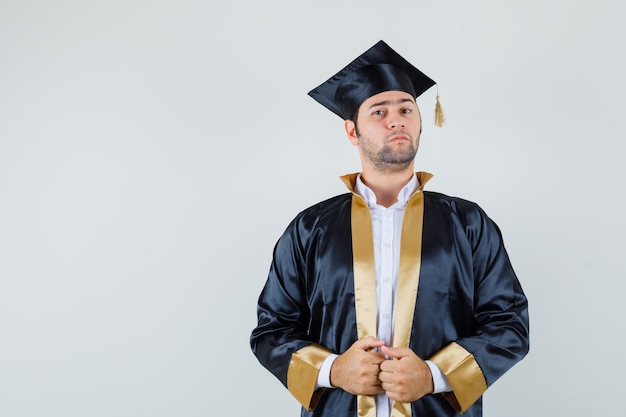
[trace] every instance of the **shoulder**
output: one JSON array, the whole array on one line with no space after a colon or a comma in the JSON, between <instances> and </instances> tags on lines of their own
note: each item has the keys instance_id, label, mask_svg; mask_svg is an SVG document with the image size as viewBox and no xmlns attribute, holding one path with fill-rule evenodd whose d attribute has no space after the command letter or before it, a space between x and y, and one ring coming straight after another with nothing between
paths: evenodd
<instances>
[{"instance_id":1,"label":"shoulder","mask_svg":"<svg viewBox=\"0 0 626 417\"><path fill-rule=\"evenodd\" d=\"M284 245L295 246L302 248L306 248L315 236L329 235L326 231L333 231L335 234L345 230L349 231L351 202L352 197L352 193L345 193L317 203L303 210L296 215L287 226L283 232L278 242L279 247Z\"/></svg>"},{"instance_id":2,"label":"shoulder","mask_svg":"<svg viewBox=\"0 0 626 417\"><path fill-rule=\"evenodd\" d=\"M431 191L424 191L425 203L431 206L445 208L457 212L468 212L475 211L483 213L483 211L477 203L459 197L451 196L442 193Z\"/></svg>"},{"instance_id":3,"label":"shoulder","mask_svg":"<svg viewBox=\"0 0 626 417\"><path fill-rule=\"evenodd\" d=\"M467 230L481 230L487 228L499 229L496 224L481 207L480 205L475 202L462 198L431 191L425 191L425 215L449 221L463 227Z\"/></svg>"},{"instance_id":4,"label":"shoulder","mask_svg":"<svg viewBox=\"0 0 626 417\"><path fill-rule=\"evenodd\" d=\"M350 213L352 193L345 193L327 199L310 206L299 212L291 221L287 227L287 231L311 231L320 225L332 222L343 221Z\"/></svg>"},{"instance_id":5,"label":"shoulder","mask_svg":"<svg viewBox=\"0 0 626 417\"><path fill-rule=\"evenodd\" d=\"M425 192L425 216L428 216L430 222L440 225L440 229L444 229L446 224L450 226L450 230L455 230L458 236L464 235L475 249L479 246L489 247L496 251L502 244L502 234L498 226L477 203L462 198L450 196L435 192Z\"/></svg>"},{"instance_id":6,"label":"shoulder","mask_svg":"<svg viewBox=\"0 0 626 417\"><path fill-rule=\"evenodd\" d=\"M343 194L332 197L308 207L297 214L293 221L294 222L311 224L326 221L335 217L340 213L345 212L350 210L352 198L352 193L345 193Z\"/></svg>"}]
</instances>

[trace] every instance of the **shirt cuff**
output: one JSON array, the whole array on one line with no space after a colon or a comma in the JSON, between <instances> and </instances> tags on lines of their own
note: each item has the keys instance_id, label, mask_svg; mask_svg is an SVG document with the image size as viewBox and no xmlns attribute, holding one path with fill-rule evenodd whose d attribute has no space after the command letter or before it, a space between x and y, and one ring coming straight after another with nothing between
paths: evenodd
<instances>
[{"instance_id":1,"label":"shirt cuff","mask_svg":"<svg viewBox=\"0 0 626 417\"><path fill-rule=\"evenodd\" d=\"M451 392L452 389L446 377L438 367L438 366L431 361L426 359L425 363L429 366L432 376L434 389L433 394L445 392ZM319 382L319 376L318 379Z\"/></svg>"},{"instance_id":2,"label":"shirt cuff","mask_svg":"<svg viewBox=\"0 0 626 417\"><path fill-rule=\"evenodd\" d=\"M316 386L316 390L320 388L334 388L330 382L330 372L332 365L334 361L339 355L335 354L330 354L324 361L319 371Z\"/></svg>"}]
</instances>

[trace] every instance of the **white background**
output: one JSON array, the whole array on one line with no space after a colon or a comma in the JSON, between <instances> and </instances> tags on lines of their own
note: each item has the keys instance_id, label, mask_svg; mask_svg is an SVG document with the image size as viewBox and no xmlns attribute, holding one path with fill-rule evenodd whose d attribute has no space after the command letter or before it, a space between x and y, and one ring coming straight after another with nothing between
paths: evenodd
<instances>
[{"instance_id":1,"label":"white background","mask_svg":"<svg viewBox=\"0 0 626 417\"><path fill-rule=\"evenodd\" d=\"M369 1L137 1L1 1L0 6L0 417L169 416L296 416L300 407L274 377L259 365L248 346L249 333L256 323L255 302L265 280L274 243L293 216L310 204L345 191L337 176L360 169L357 152L346 140L341 120L305 94L381 38L439 83L439 92L449 123L442 130L431 126L435 89L419 98L425 125L416 167L436 174L426 188L477 201L501 227L511 259L531 303L531 353L485 393L485 417L604 416L620 414L626 382L623 352L625 222L621 207L625 171L623 123L626 67L623 46L626 32L618 1Z\"/></svg>"}]
</instances>

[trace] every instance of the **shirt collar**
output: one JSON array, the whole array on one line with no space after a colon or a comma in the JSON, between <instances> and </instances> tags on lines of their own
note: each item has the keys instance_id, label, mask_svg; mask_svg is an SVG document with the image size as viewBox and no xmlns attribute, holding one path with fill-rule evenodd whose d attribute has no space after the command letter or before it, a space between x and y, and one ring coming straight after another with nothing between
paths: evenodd
<instances>
[{"instance_id":1,"label":"shirt collar","mask_svg":"<svg viewBox=\"0 0 626 417\"><path fill-rule=\"evenodd\" d=\"M397 202L393 206L399 205L400 207L404 207L410 197L419 187L419 182L415 173L409 181L400 191L397 197ZM368 207L373 207L377 205L377 200L373 191L362 182L361 174L357 174L355 192L363 197Z\"/></svg>"}]
</instances>

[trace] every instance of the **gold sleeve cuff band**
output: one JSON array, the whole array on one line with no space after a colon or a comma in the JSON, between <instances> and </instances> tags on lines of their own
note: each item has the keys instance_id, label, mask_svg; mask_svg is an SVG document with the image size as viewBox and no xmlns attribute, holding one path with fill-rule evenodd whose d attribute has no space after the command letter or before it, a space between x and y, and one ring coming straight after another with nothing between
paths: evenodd
<instances>
[{"instance_id":1,"label":"gold sleeve cuff band","mask_svg":"<svg viewBox=\"0 0 626 417\"><path fill-rule=\"evenodd\" d=\"M435 363L446 376L453 392L444 394L444 398L460 413L464 412L476 402L487 389L487 384L481 369L471 353L470 353L458 344L454 342L445 347L429 359Z\"/></svg>"},{"instance_id":2,"label":"gold sleeve cuff band","mask_svg":"<svg viewBox=\"0 0 626 417\"><path fill-rule=\"evenodd\" d=\"M287 387L289 391L295 398L299 402L309 411L315 409L323 391L321 390L315 391L319 371L324 361L332 352L318 345L313 344L295 352L292 356L287 375Z\"/></svg>"}]
</instances>

